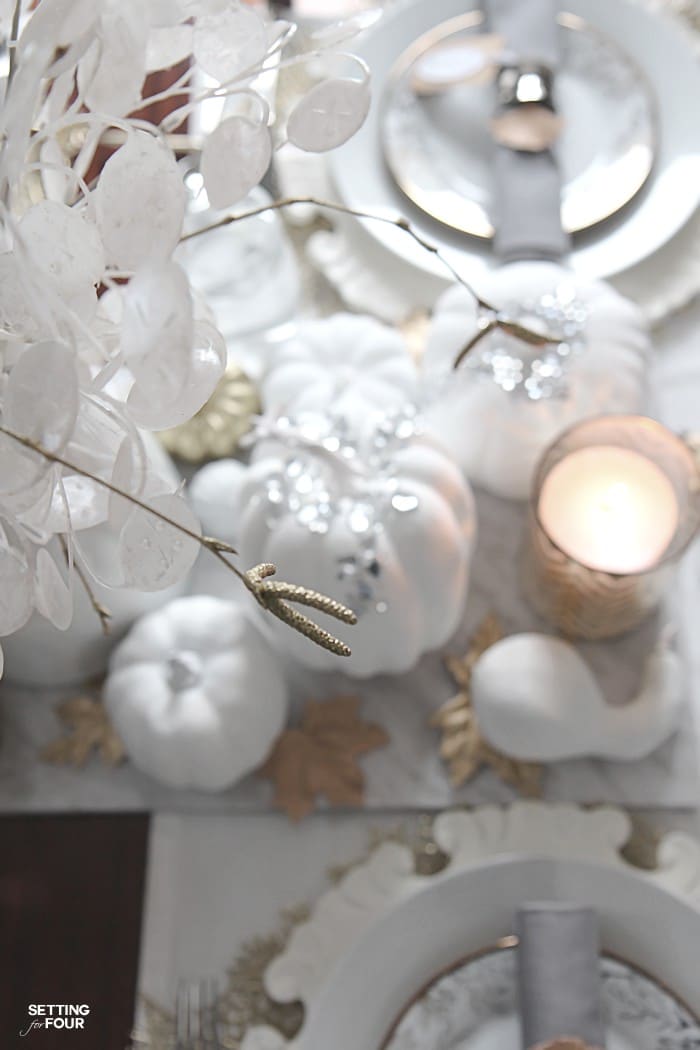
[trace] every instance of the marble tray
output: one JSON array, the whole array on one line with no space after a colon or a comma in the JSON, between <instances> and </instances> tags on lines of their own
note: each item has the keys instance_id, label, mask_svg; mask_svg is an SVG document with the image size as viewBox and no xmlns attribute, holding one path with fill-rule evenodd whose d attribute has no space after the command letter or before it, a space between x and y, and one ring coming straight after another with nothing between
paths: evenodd
<instances>
[{"instance_id":1,"label":"marble tray","mask_svg":"<svg viewBox=\"0 0 700 1050\"><path fill-rule=\"evenodd\" d=\"M643 661L658 630L671 623L676 629L676 643L686 662L688 697L681 731L647 759L632 764L588 759L550 765L545 780L545 799L558 802L611 802L640 807L692 807L700 797L700 638L692 631L695 582L700 577L699 550L696 546L682 564L678 579L659 618L620 640L582 645L610 703L621 704L635 694ZM160 786L128 765L108 770L94 757L83 771L44 765L37 757L40 748L59 733L54 711L56 693L16 689L5 683L0 691L0 811L141 810L192 812L261 811L270 807L271 785L251 776L230 790L216 795L171 790ZM351 691L364 698L364 717L387 727L391 744L363 759L367 777L366 806L370 809L437 809L456 803L507 802L514 793L487 771L457 791L451 788L438 752L438 734L428 726L429 716L456 691L438 653L424 658L410 674L356 682L338 674L319 674L287 666L295 704ZM517 580L525 507L482 493L477 493L480 530L465 621L447 649L460 654L473 631L487 613L496 612L508 633L544 627L520 593ZM192 589L248 601L236 581L204 556L195 570Z\"/></svg>"}]
</instances>

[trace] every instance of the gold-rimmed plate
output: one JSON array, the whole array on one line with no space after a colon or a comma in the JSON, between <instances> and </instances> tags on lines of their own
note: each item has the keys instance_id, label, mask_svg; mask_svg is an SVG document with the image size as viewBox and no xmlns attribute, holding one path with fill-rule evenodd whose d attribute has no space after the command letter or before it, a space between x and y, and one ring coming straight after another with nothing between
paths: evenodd
<instances>
[{"instance_id":1,"label":"gold-rimmed plate","mask_svg":"<svg viewBox=\"0 0 700 1050\"><path fill-rule=\"evenodd\" d=\"M518 1013L517 938L509 937L494 945L472 953L440 972L409 1000L382 1043L381 1050L416 1050L425 1046L435 1050L519 1050L522 1044ZM700 1045L700 1026L690 1010L667 988L637 967L613 955L605 954L600 959L601 998L606 1027L607 1050L656 1050L681 1050Z\"/></svg>"},{"instance_id":2,"label":"gold-rimmed plate","mask_svg":"<svg viewBox=\"0 0 700 1050\"><path fill-rule=\"evenodd\" d=\"M651 1044L654 1050L688 1050L700 1047L700 1026L691 1014L700 1015L700 987L697 976L700 913L688 902L675 898L633 870L578 860L548 859L536 855L540 839L528 829L519 841L530 855L506 855L479 863L476 849L472 865L467 862L468 850L459 855L462 868L415 881L413 892L404 892L387 912L367 927L330 970L307 1003L306 1020L297 1041L298 1050L378 1050L405 1007L455 961L485 945L493 945L512 930L513 916L521 904L534 900L570 901L594 908L599 917L603 950L619 959L631 960L617 973L622 983L644 973L655 975L650 986L655 995L663 992L673 1020L670 1030L683 1032L681 1041ZM650 1041L633 1044L626 1029L627 1042L609 1046L609 1050L649 1050ZM510 1045L475 1041L463 1050L511 1050ZM558 835L557 826L568 817L552 809L552 835ZM444 1050L437 1042L422 1036L416 1047ZM494 811L493 822L504 818Z\"/></svg>"},{"instance_id":3,"label":"gold-rimmed plate","mask_svg":"<svg viewBox=\"0 0 700 1050\"><path fill-rule=\"evenodd\" d=\"M416 71L430 54L450 53L484 31L485 20L482 11L471 11L443 22L414 40L393 65L384 87L380 120L382 144L387 167L401 192L422 211L451 229L487 240L494 235L493 183L491 169L494 147L490 130L495 94L493 84L478 78L432 94L416 90ZM562 175L562 224L570 234L587 230L618 213L638 194L652 171L657 143L655 98L646 76L618 43L576 14L562 13L559 17L562 60L556 83L557 110L563 119L563 130L554 147Z\"/></svg>"},{"instance_id":4,"label":"gold-rimmed plate","mask_svg":"<svg viewBox=\"0 0 700 1050\"><path fill-rule=\"evenodd\" d=\"M640 191L608 219L574 236L567 264L583 278L609 277L635 267L655 253L687 223L700 202L700 136L694 111L687 101L700 96L700 66L688 34L656 4L653 9L645 0L565 0L566 9L611 41L642 71L650 87L658 117L658 130L653 167ZM388 11L383 20L358 40L356 48L372 70L372 102L366 123L345 145L328 155L328 163L334 189L341 203L366 212L405 216L424 239L436 245L467 278L476 282L480 274L498 263L488 237L470 236L438 220L410 200L399 187L386 162L383 144L383 121L389 72L411 45L435 26L479 7L475 0L405 0ZM351 251L370 270L375 267L413 303L430 306L451 280L441 262L392 225L366 219L346 220L341 225ZM586 140L595 128L581 131L580 148L588 148ZM483 116L492 116L495 91L491 85L489 106Z\"/></svg>"}]
</instances>

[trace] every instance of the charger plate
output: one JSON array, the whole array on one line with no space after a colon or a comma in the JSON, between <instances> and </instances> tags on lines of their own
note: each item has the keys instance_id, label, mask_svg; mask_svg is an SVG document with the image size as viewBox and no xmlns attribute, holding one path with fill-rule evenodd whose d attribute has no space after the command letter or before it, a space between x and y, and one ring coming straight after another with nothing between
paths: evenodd
<instances>
[{"instance_id":1,"label":"charger plate","mask_svg":"<svg viewBox=\"0 0 700 1050\"><path fill-rule=\"evenodd\" d=\"M447 865L435 875L416 875L412 851L397 843L384 843L319 899L308 920L296 926L284 950L264 975L267 994L277 1003L303 1003L306 1022L291 1044L269 1025L248 1029L242 1050L328 1050L378 1050L403 1008L433 977L465 956L510 934L514 909L527 899L570 900L595 906L601 918L603 948L653 976L652 989L664 984L676 1012L686 1003L684 1043L669 1046L692 1050L700 1049L700 1033L691 1023L700 1010L700 984L697 973L700 938L700 843L680 832L667 835L659 844L656 867L646 872L632 867L620 854L630 834L630 821L622 811L608 807L592 810L521 802L508 808L489 807L443 813L431 825L435 847L445 855Z\"/></svg>"}]
</instances>

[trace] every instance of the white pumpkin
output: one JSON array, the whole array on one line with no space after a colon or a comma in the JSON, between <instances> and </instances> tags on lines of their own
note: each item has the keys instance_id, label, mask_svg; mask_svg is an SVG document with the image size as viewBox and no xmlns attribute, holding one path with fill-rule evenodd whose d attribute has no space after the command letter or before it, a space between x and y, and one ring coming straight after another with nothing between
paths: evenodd
<instances>
[{"instance_id":1,"label":"white pumpkin","mask_svg":"<svg viewBox=\"0 0 700 1050\"><path fill-rule=\"evenodd\" d=\"M525 499L529 495L533 471L542 452L561 431L581 419L604 413L641 413L647 409L647 375L651 344L641 310L603 282L582 281L557 264L544 262L519 262L498 269L479 279L478 291L490 304L526 322L528 309L560 311L554 323L561 324L565 312L574 338L583 346L563 362L566 386L564 396L529 397L522 389L510 391L506 388L515 376L507 354L533 354L528 347L498 332L483 339L455 374L451 368L460 351L477 331L478 313L472 296L460 286L447 291L437 304L423 360L425 387L429 391L426 413L428 428L442 440L473 483L506 498ZM530 324L543 326L542 316L530 317ZM498 383L485 368L500 372ZM485 362L483 355L497 351L497 356ZM477 360L483 363L483 372L472 367ZM525 309L520 318L514 303Z\"/></svg>"},{"instance_id":2,"label":"white pumpkin","mask_svg":"<svg viewBox=\"0 0 700 1050\"><path fill-rule=\"evenodd\" d=\"M591 670L572 646L557 638L532 633L509 636L488 649L475 664L471 679L472 699L481 730L492 745L504 753L522 760L550 762L583 756L635 761L653 752L677 730L683 701L683 677L680 657L661 639L646 662L639 694L624 705L614 706L607 703Z\"/></svg>"},{"instance_id":3,"label":"white pumpkin","mask_svg":"<svg viewBox=\"0 0 700 1050\"><path fill-rule=\"evenodd\" d=\"M206 596L180 598L139 620L113 654L102 698L134 766L170 787L221 791L261 764L285 724L288 703L287 688L273 651L241 605Z\"/></svg>"},{"instance_id":4,"label":"white pumpkin","mask_svg":"<svg viewBox=\"0 0 700 1050\"><path fill-rule=\"evenodd\" d=\"M395 330L370 317L341 313L325 319L309 321L300 325L294 337L277 348L261 386L263 405L270 414L309 411L327 411L330 407L339 412L347 411L349 406L360 404L364 410L373 409L383 412L414 402L417 392L417 371L401 335Z\"/></svg>"},{"instance_id":5,"label":"white pumpkin","mask_svg":"<svg viewBox=\"0 0 700 1050\"><path fill-rule=\"evenodd\" d=\"M240 492L247 474L247 468L242 462L232 459L223 459L207 464L196 472L190 484L188 493L190 501L206 535L213 536L236 547L238 540L237 517L240 504Z\"/></svg>"},{"instance_id":6,"label":"white pumpkin","mask_svg":"<svg viewBox=\"0 0 700 1050\"><path fill-rule=\"evenodd\" d=\"M340 422L323 417L303 417L303 422L287 426L279 440L267 439L257 447L247 478L241 488L237 530L238 548L246 565L273 561L281 578L316 589L348 604L359 616L359 624L339 631L354 653L350 658L339 658L315 646L277 622L272 623L280 643L303 664L319 669L335 668L357 677L408 671L423 653L442 646L458 626L465 606L471 555L475 537L475 514L472 494L460 471L440 446L416 432L411 419L387 420L376 430L352 437ZM338 624L318 614L317 619L336 634Z\"/></svg>"}]
</instances>

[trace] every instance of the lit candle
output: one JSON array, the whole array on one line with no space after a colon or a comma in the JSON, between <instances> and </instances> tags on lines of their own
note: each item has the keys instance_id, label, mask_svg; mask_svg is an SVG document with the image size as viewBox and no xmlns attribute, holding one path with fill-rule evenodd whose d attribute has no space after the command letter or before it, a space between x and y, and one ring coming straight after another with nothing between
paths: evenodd
<instances>
[{"instance_id":1,"label":"lit candle","mask_svg":"<svg viewBox=\"0 0 700 1050\"><path fill-rule=\"evenodd\" d=\"M636 450L610 445L592 445L571 453L555 464L544 480L538 502L538 517L542 527L556 546L570 557L588 568L619 575L645 572L657 565L670 545L679 525L679 506L672 484L661 468Z\"/></svg>"},{"instance_id":2,"label":"lit candle","mask_svg":"<svg viewBox=\"0 0 700 1050\"><path fill-rule=\"evenodd\" d=\"M637 627L657 606L669 581L669 574L696 532L700 521L700 467L687 443L659 423L642 416L607 415L584 420L562 433L543 455L534 477L528 541L522 564L522 577L526 595L537 611L568 636L594 639L613 637Z\"/></svg>"}]
</instances>

